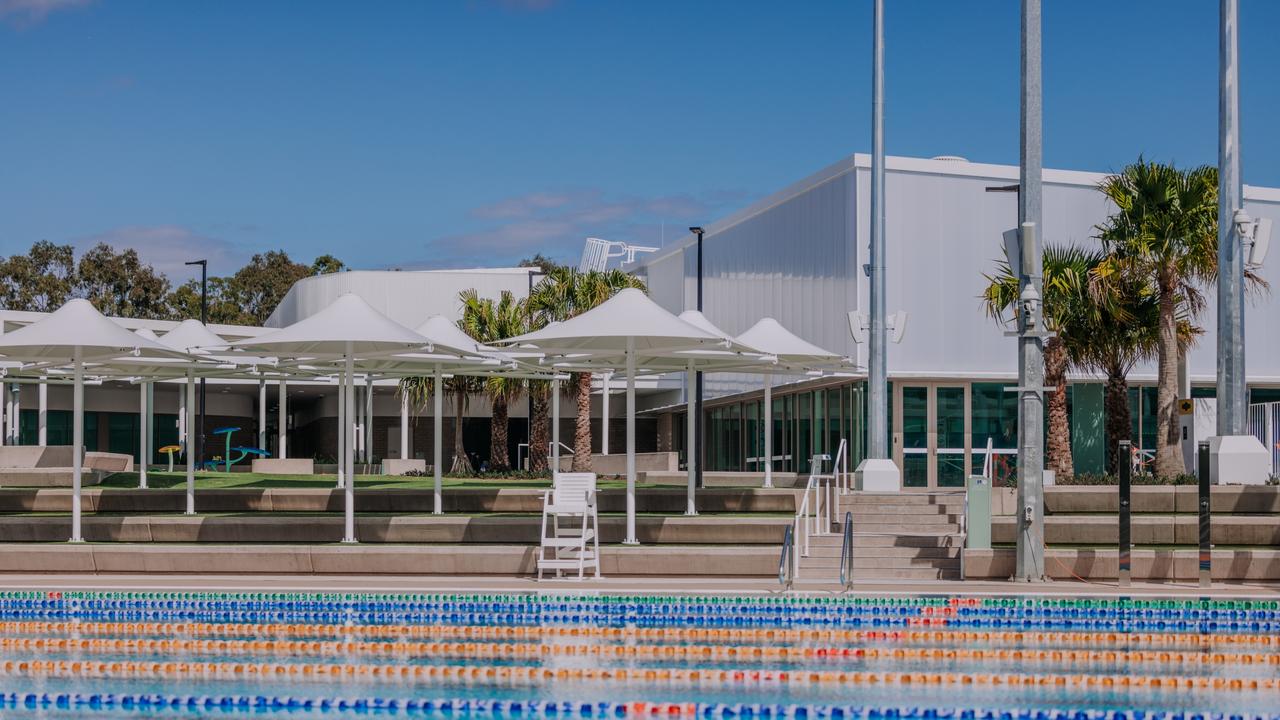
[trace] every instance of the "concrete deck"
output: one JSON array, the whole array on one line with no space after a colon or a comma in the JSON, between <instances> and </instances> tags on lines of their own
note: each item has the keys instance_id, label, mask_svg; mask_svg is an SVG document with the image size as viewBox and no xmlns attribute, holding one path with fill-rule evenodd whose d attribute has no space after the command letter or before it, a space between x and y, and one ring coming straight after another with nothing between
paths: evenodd
<instances>
[{"instance_id":1,"label":"concrete deck","mask_svg":"<svg viewBox=\"0 0 1280 720\"><path fill-rule=\"evenodd\" d=\"M270 592L471 593L528 593L679 594L836 596L841 590L833 585L802 584L789 593L783 593L775 579L684 577L657 576L642 578L607 576L600 580L547 580L540 582L527 578L464 576L404 577L345 574L316 577L289 575L226 575L213 578L190 574L154 575L129 574L109 575L23 574L4 577L4 588L10 590L41 590ZM1280 597L1280 583L1217 583L1205 590L1192 583L1136 583L1122 591L1113 583L1050 582L1033 584L1002 581L903 581L859 583L853 590L853 595L955 595L988 596L1031 595L1148 598L1171 597L1202 597L1275 599Z\"/></svg>"}]
</instances>

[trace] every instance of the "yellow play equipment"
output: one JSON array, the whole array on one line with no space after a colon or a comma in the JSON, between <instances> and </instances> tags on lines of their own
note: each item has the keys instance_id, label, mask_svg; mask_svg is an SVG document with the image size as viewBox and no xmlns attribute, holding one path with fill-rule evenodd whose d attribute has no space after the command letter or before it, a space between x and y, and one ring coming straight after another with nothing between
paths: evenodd
<instances>
[{"instance_id":1,"label":"yellow play equipment","mask_svg":"<svg viewBox=\"0 0 1280 720\"><path fill-rule=\"evenodd\" d=\"M168 472L172 473L174 470L174 462L173 458L174 454L182 451L182 445L170 445L159 448L158 452L167 454L168 458Z\"/></svg>"}]
</instances>

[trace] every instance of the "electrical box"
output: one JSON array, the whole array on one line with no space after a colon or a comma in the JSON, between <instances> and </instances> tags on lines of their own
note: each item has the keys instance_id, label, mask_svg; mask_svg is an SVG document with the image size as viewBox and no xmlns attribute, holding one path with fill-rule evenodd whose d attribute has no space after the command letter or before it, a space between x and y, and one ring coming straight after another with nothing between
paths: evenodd
<instances>
[{"instance_id":1,"label":"electrical box","mask_svg":"<svg viewBox=\"0 0 1280 720\"><path fill-rule=\"evenodd\" d=\"M971 549L991 549L991 479L983 476L970 476L966 486L967 499L967 512L966 527L967 531L966 548Z\"/></svg>"}]
</instances>

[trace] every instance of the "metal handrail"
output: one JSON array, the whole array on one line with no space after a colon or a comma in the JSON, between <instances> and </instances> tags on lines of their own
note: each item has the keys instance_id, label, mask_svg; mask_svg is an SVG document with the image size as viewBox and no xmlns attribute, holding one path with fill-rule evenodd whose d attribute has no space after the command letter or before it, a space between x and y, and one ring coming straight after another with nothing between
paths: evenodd
<instances>
[{"instance_id":1,"label":"metal handrail","mask_svg":"<svg viewBox=\"0 0 1280 720\"><path fill-rule=\"evenodd\" d=\"M843 535L840 562L840 582L845 591L852 589L854 577L853 556L852 513L847 510L844 520Z\"/></svg>"},{"instance_id":2,"label":"metal handrail","mask_svg":"<svg viewBox=\"0 0 1280 720\"><path fill-rule=\"evenodd\" d=\"M557 444L570 455L575 454L573 448L562 442L548 442L548 454L553 456L555 447Z\"/></svg>"},{"instance_id":3,"label":"metal handrail","mask_svg":"<svg viewBox=\"0 0 1280 720\"><path fill-rule=\"evenodd\" d=\"M778 576L779 582L785 590L790 590L793 586L795 573L793 567L793 558L795 546L792 526L787 526L785 530L779 564Z\"/></svg>"}]
</instances>

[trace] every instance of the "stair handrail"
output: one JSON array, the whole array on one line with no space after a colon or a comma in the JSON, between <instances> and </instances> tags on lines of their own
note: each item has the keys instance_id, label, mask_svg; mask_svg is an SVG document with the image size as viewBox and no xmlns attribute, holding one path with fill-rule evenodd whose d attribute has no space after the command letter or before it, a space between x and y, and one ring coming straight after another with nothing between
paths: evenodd
<instances>
[{"instance_id":1,"label":"stair handrail","mask_svg":"<svg viewBox=\"0 0 1280 720\"><path fill-rule=\"evenodd\" d=\"M844 518L843 535L840 560L840 582L845 591L852 590L854 577L853 567L853 550L852 515L851 511L847 511Z\"/></svg>"},{"instance_id":2,"label":"stair handrail","mask_svg":"<svg viewBox=\"0 0 1280 720\"><path fill-rule=\"evenodd\" d=\"M796 571L796 563L793 559L795 548L793 527L789 525L785 529L779 564L778 575L779 582L785 590L792 590Z\"/></svg>"},{"instance_id":3,"label":"stair handrail","mask_svg":"<svg viewBox=\"0 0 1280 720\"><path fill-rule=\"evenodd\" d=\"M847 494L850 490L848 463L848 449L847 440L842 438L839 443L833 467L833 471L836 477L836 482L840 495Z\"/></svg>"}]
</instances>

